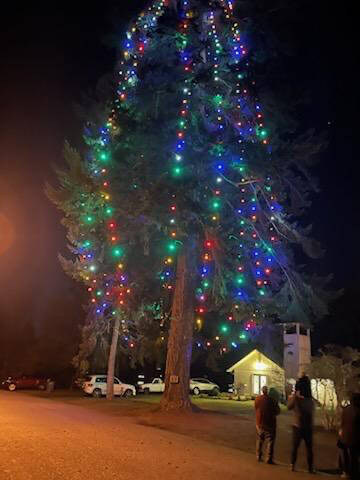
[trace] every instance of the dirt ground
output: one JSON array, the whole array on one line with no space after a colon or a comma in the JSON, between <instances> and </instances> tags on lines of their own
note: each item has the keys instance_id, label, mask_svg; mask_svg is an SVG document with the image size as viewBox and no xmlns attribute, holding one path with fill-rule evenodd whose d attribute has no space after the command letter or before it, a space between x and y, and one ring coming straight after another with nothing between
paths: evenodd
<instances>
[{"instance_id":1,"label":"dirt ground","mask_svg":"<svg viewBox=\"0 0 360 480\"><path fill-rule=\"evenodd\" d=\"M240 402L224 400L204 399L197 399L193 402L203 410L198 414L182 416L182 421L178 422L178 417L174 415L166 415L155 410L141 416L138 421L143 424L189 436L219 445L225 446L245 452L255 454L255 419L253 402ZM335 434L324 431L321 425L320 411L317 414L314 441L315 465L320 472L331 474L337 473L338 462L336 443L337 439ZM292 414L284 406L278 418L277 438L275 452L275 458L277 462L285 465L290 463L292 424ZM303 444L299 450L298 465L299 469L306 469L305 449Z\"/></svg>"},{"instance_id":2,"label":"dirt ground","mask_svg":"<svg viewBox=\"0 0 360 480\"><path fill-rule=\"evenodd\" d=\"M135 400L116 399L112 404L103 399L96 399L84 397L78 392L61 392L57 391L48 399L44 393L34 392L25 393L15 392L19 396L35 397L46 399L51 402L59 402L88 409L93 414L101 414L127 421L140 426L174 433L215 446L231 448L236 456L236 451L254 455L255 437L253 402L240 402L207 398L194 399L194 404L202 410L197 413L185 415L164 414L158 410L159 395L145 396L138 396ZM314 441L315 447L315 460L316 468L321 472L329 474L336 473L337 461L336 434L325 432L319 425L320 419L318 415ZM278 420L278 429L275 453L275 459L279 464L288 466L290 457L292 414L283 408ZM299 452L298 466L301 471L306 469L304 445Z\"/></svg>"}]
</instances>

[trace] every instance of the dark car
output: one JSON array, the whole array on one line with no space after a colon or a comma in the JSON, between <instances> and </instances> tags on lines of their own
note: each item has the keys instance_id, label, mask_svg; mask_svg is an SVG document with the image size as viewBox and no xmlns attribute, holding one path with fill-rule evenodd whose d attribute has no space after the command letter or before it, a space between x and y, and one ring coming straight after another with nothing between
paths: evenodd
<instances>
[{"instance_id":1,"label":"dark car","mask_svg":"<svg viewBox=\"0 0 360 480\"><path fill-rule=\"evenodd\" d=\"M23 376L19 377L10 377L2 382L2 386L10 391L14 391L18 389L31 389L46 390L47 380L48 379L29 376Z\"/></svg>"}]
</instances>

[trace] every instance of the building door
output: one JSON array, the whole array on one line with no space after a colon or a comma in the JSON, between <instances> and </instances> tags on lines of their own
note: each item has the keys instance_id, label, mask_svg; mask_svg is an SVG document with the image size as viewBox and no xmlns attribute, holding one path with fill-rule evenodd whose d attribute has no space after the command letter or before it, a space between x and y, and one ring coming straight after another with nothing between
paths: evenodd
<instances>
[{"instance_id":1,"label":"building door","mask_svg":"<svg viewBox=\"0 0 360 480\"><path fill-rule=\"evenodd\" d=\"M266 375L262 375L254 374L253 377L253 394L257 395L261 394L261 390L263 386L267 384L267 379Z\"/></svg>"}]
</instances>

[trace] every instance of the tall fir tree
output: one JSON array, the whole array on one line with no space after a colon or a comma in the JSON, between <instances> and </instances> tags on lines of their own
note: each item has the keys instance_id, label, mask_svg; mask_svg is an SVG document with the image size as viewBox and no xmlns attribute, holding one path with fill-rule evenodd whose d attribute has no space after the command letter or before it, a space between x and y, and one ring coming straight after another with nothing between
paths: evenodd
<instances>
[{"instance_id":1,"label":"tall fir tree","mask_svg":"<svg viewBox=\"0 0 360 480\"><path fill-rule=\"evenodd\" d=\"M170 321L165 381L166 387L162 402L163 409L189 409L189 378L194 324L199 331L212 312L227 320L220 333L200 344L203 348L225 350L229 347L226 334L231 324L242 326L239 336L271 316L306 322L326 311L325 305L295 267L294 245L301 245L306 253L313 257L321 253L317 244L308 238L308 230L296 223L296 215L302 213L308 202L309 185L307 167L308 157L317 153L320 144L309 137L283 139L275 124L265 116L254 75L254 58L247 23L236 19L234 0L156 0L128 28L122 59L118 67L119 80L115 105L103 126L88 124L87 141L90 149L83 162L76 157L76 168L82 178L77 184L59 172L63 190L71 190L71 200L66 204L63 199L57 200L54 190L48 193L66 213L65 223L76 261L64 265L89 286L94 310L101 320L112 316L126 323L136 307L135 297L151 305L157 296L156 281L163 289L159 296L161 328L170 310ZM139 297L147 285L152 285L147 295ZM149 268L142 269L143 262L148 262Z\"/></svg>"},{"instance_id":2,"label":"tall fir tree","mask_svg":"<svg viewBox=\"0 0 360 480\"><path fill-rule=\"evenodd\" d=\"M159 255L159 278L172 301L172 306L165 380L166 388L162 404L165 409L189 408L188 385L194 322L200 330L207 312L216 311L230 322L243 323L243 333L273 314L285 320L310 321L311 317L324 314L326 306L296 269L292 244L300 244L305 252L314 257L322 252L295 220L295 213L302 213L308 200L307 157L317 153L320 143L305 136L287 144L295 158L285 158L277 127L265 118L254 76L253 57L246 24L234 16L235 1L184 0L180 1L158 1L149 6L129 28L119 69L118 97L113 115L114 124L122 133L112 141L112 158L115 165L113 182L119 214L128 220L127 229L143 229L143 238L150 255ZM203 344L204 348L214 348L213 339ZM223 342L218 334L214 341ZM222 334L227 332L228 326L224 325Z\"/></svg>"}]
</instances>

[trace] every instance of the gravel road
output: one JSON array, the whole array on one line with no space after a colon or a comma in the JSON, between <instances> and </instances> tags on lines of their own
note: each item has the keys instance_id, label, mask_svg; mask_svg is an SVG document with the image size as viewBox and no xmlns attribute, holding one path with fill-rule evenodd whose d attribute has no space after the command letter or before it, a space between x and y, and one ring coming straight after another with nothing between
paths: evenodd
<instances>
[{"instance_id":1,"label":"gravel road","mask_svg":"<svg viewBox=\"0 0 360 480\"><path fill-rule=\"evenodd\" d=\"M155 480L235 480L240 479L249 480L290 479L299 480L313 478L305 473L291 473L285 466L270 466L256 463L253 455L173 433L137 424L132 417L113 417L86 407L40 398L33 397L17 392L0 391L0 480L6 480L96 480L107 479L128 480L132 479Z\"/></svg>"}]
</instances>

